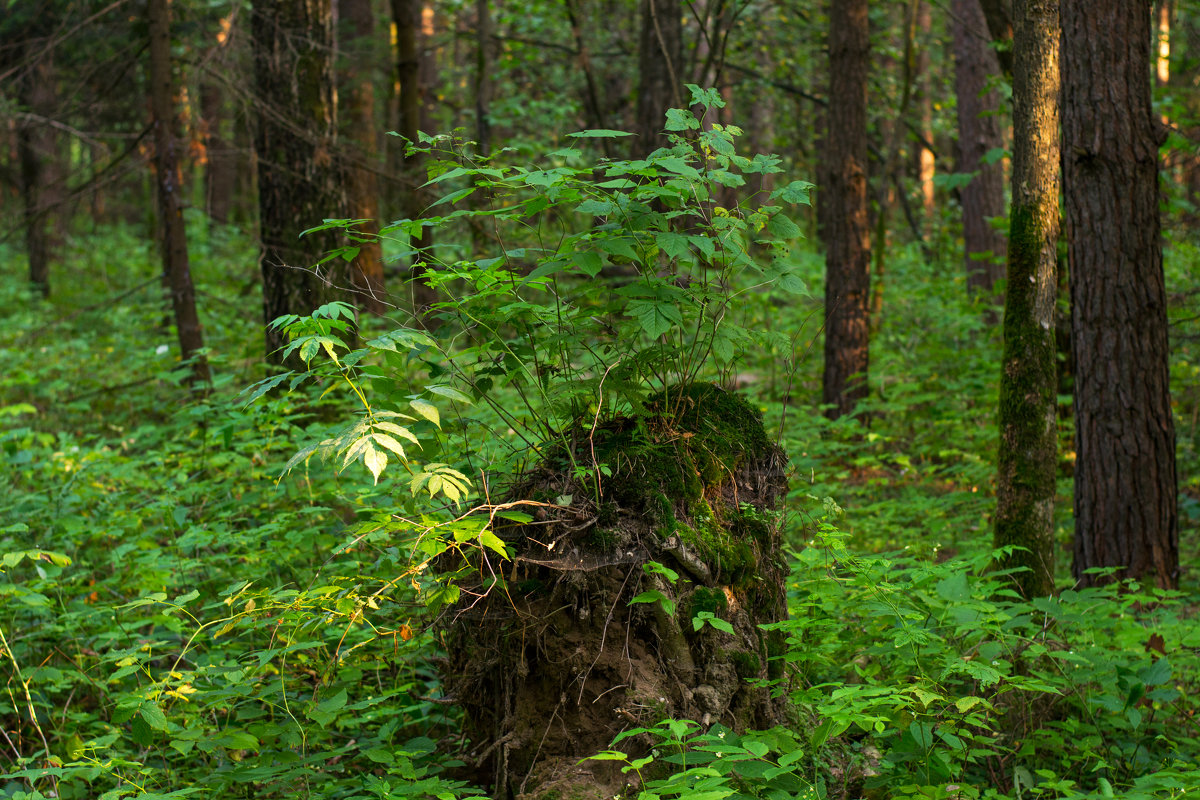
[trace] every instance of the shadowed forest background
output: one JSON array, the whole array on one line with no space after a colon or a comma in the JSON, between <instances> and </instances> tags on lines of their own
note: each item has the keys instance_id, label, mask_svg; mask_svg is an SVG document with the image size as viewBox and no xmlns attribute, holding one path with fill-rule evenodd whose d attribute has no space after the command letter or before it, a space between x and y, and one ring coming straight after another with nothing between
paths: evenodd
<instances>
[{"instance_id":1,"label":"shadowed forest background","mask_svg":"<svg viewBox=\"0 0 1200 800\"><path fill-rule=\"evenodd\" d=\"M1192 0L442 0L0 0L0 798L688 798L1175 798L1200 792L1200 6Z\"/></svg>"}]
</instances>

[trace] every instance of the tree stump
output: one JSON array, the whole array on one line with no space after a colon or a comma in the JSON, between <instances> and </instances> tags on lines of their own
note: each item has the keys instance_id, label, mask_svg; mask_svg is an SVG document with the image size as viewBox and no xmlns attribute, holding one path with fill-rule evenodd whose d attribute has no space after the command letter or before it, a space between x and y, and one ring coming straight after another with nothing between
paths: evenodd
<instances>
[{"instance_id":1,"label":"tree stump","mask_svg":"<svg viewBox=\"0 0 1200 800\"><path fill-rule=\"evenodd\" d=\"M612 798L637 779L610 761L580 761L608 747L617 733L672 717L738 729L769 727L784 720L783 698L773 698L767 683L782 676L782 636L758 627L786 618L785 573L775 508L786 490L784 453L766 436L759 413L738 396L706 383L667 389L648 403L643 413L569 431L511 490L510 497L548 502L530 523L498 525L496 532L514 552L498 582L479 581L445 617L446 690L465 711L466 761L476 766L475 780L493 785L496 798ZM621 749L643 755L651 743L635 736L621 741ZM732 627L731 634L708 623L694 627L705 611ZM654 590L662 595L656 602L629 601Z\"/></svg>"}]
</instances>

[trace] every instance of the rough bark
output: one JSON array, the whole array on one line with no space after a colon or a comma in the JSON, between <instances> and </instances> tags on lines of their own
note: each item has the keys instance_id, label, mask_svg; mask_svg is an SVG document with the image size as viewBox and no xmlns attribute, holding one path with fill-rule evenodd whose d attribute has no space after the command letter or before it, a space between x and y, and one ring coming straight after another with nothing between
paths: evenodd
<instances>
[{"instance_id":1,"label":"rough bark","mask_svg":"<svg viewBox=\"0 0 1200 800\"><path fill-rule=\"evenodd\" d=\"M635 132L638 136L633 140L634 157L641 157L668 143L662 135L667 109L683 105L682 42L682 8L680 0L640 0L640 25L638 59L639 76Z\"/></svg>"},{"instance_id":2,"label":"rough bark","mask_svg":"<svg viewBox=\"0 0 1200 800\"><path fill-rule=\"evenodd\" d=\"M338 296L333 287L345 285L345 277L329 271L340 258L323 265L324 275L313 268L337 242L331 234L323 233L298 238L302 231L321 224L324 218L345 218L345 201L335 163L336 116L333 91L332 54L332 0L254 0L252 32L258 114L256 136L258 168L262 280L268 361L280 363L279 349L285 344L282 333L268 324L283 314L308 314L317 307Z\"/></svg>"},{"instance_id":3,"label":"rough bark","mask_svg":"<svg viewBox=\"0 0 1200 800\"><path fill-rule=\"evenodd\" d=\"M1085 585L1103 580L1085 571L1094 567L1117 567L1116 578L1143 578L1163 587L1174 587L1178 580L1178 529L1174 426L1169 392L1168 335L1159 212L1158 151L1162 129L1151 108L1151 4L1149 0L1063 0L1064 169L1074 356L1076 436L1074 576Z\"/></svg>"},{"instance_id":4,"label":"rough bark","mask_svg":"<svg viewBox=\"0 0 1200 800\"><path fill-rule=\"evenodd\" d=\"M346 177L348 212L352 218L364 220L357 228L362 235L358 254L349 265L356 306L363 312L383 315L387 310L382 248L377 236L379 229L378 133L376 121L373 67L376 53L374 14L370 0L338 0L339 18L342 22L343 39L341 43L345 67L339 77L341 88L338 98L344 98L347 151Z\"/></svg>"},{"instance_id":5,"label":"rough bark","mask_svg":"<svg viewBox=\"0 0 1200 800\"><path fill-rule=\"evenodd\" d=\"M958 131L958 172L973 175L971 181L959 190L963 224L964 257L968 289L972 294L990 294L1004 273L1007 256L1007 241L1003 233L990 224L990 219L1003 216L1005 209L1003 166L998 160L986 165L983 158L992 150L1004 146L999 117L1000 100L995 91L988 89L988 80L1000 74L1000 67L989 37L985 18L979 0L952 0L952 10Z\"/></svg>"},{"instance_id":6,"label":"rough bark","mask_svg":"<svg viewBox=\"0 0 1200 800\"><path fill-rule=\"evenodd\" d=\"M200 352L203 348L203 337L195 302L183 215L183 195L179 166L179 140L175 129L177 119L170 53L170 0L148 0L146 8L149 37L149 74L155 150L155 170L161 227L161 246L163 269L170 295L182 360L191 362L191 381L194 389L203 389L210 381L208 362Z\"/></svg>"},{"instance_id":7,"label":"rough bark","mask_svg":"<svg viewBox=\"0 0 1200 800\"><path fill-rule=\"evenodd\" d=\"M840 0L831 5L829 43L831 84L829 97L838 98L827 109L828 133L825 141L830 183L823 193L828 204L822 220L826 233L825 352L823 402L828 405L827 415L834 419L852 411L856 403L867 395L870 284L869 267L869 224L867 206L867 75L869 51L867 0Z\"/></svg>"},{"instance_id":8,"label":"rough bark","mask_svg":"<svg viewBox=\"0 0 1200 800\"><path fill-rule=\"evenodd\" d=\"M1056 373L1054 327L1057 263L1059 168L1058 109L1060 32L1056 0L1015 0L1013 11L1014 37L1013 107L1014 126L1012 200L1004 322L1004 340L1000 386L997 506L994 527L994 546L1023 548L999 559L1001 569L1025 568L1010 579L1025 598L1049 595L1054 591L1054 547L1053 510L1056 468Z\"/></svg>"}]
</instances>

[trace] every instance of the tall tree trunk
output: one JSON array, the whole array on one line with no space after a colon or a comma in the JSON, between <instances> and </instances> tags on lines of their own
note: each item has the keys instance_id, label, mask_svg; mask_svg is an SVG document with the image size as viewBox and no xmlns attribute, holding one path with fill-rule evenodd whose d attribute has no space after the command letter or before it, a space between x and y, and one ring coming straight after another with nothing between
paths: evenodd
<instances>
[{"instance_id":1,"label":"tall tree trunk","mask_svg":"<svg viewBox=\"0 0 1200 800\"><path fill-rule=\"evenodd\" d=\"M179 142L175 129L177 116L174 98L174 81L172 75L170 25L170 0L148 0L146 9L149 35L149 76L154 132L156 180L160 214L163 270L170 293L182 360L191 362L191 382L194 389L202 389L208 385L210 378L207 361L200 352L203 348L203 335L196 308L194 290L190 273L187 243L183 215L183 201L178 152Z\"/></svg>"},{"instance_id":2,"label":"tall tree trunk","mask_svg":"<svg viewBox=\"0 0 1200 800\"><path fill-rule=\"evenodd\" d=\"M364 240L350 267L356 305L361 311L382 315L387 311L382 248L377 236L379 229L379 185L377 174L379 167L374 87L377 83L371 67L377 63L374 14L370 0L338 0L339 15L345 34L341 48L345 54L345 70L339 77L342 88L339 97L345 97L345 130L350 147L346 168L348 211L351 217L365 221L358 226Z\"/></svg>"},{"instance_id":3,"label":"tall tree trunk","mask_svg":"<svg viewBox=\"0 0 1200 800\"><path fill-rule=\"evenodd\" d=\"M21 103L28 109L30 116L21 122L17 131L17 144L22 190L26 253L28 259L30 284L45 298L50 294L50 263L53 251L50 229L50 207L52 203L48 165L55 156L55 133L45 120L52 112L55 97L51 54L43 51L44 45L40 37L26 48L27 57L34 62L25 67L24 73L18 80Z\"/></svg>"},{"instance_id":4,"label":"tall tree trunk","mask_svg":"<svg viewBox=\"0 0 1200 800\"><path fill-rule=\"evenodd\" d=\"M1085 572L1092 567L1118 567L1117 578L1147 578L1161 587L1175 587L1178 580L1178 525L1174 427L1169 393L1168 334L1159 216L1158 149L1164 132L1151 107L1151 0L1062 0L1065 188L1074 355L1076 436L1074 576L1085 585L1102 580Z\"/></svg>"},{"instance_id":5,"label":"tall tree trunk","mask_svg":"<svg viewBox=\"0 0 1200 800\"><path fill-rule=\"evenodd\" d=\"M640 0L640 28L638 58L639 80L635 131L638 135L633 143L635 157L644 156L667 143L661 132L665 125L666 110L683 104L682 85L682 8L680 0Z\"/></svg>"},{"instance_id":6,"label":"tall tree trunk","mask_svg":"<svg viewBox=\"0 0 1200 800\"><path fill-rule=\"evenodd\" d=\"M994 547L1023 547L1000 559L1000 568L1026 568L1010 577L1016 588L1027 598L1049 595L1054 591L1054 548L1053 507L1056 471L1056 374L1054 323L1056 291L1059 177L1058 101L1059 87L1059 25L1057 0L1014 0L1013 115L1014 130L1011 219L1004 321L1004 342L1000 385L997 507L994 530Z\"/></svg>"},{"instance_id":7,"label":"tall tree trunk","mask_svg":"<svg viewBox=\"0 0 1200 800\"><path fill-rule=\"evenodd\" d=\"M482 155L487 155L491 149L491 134L488 116L491 97L491 83L490 79L491 61L490 57L492 28L489 0L476 0L476 39L475 109L478 151Z\"/></svg>"},{"instance_id":8,"label":"tall tree trunk","mask_svg":"<svg viewBox=\"0 0 1200 800\"><path fill-rule=\"evenodd\" d=\"M985 155L1004 144L998 116L1000 104L996 92L987 88L989 79L1000 74L1000 67L990 40L986 23L979 0L952 0L952 9L958 129L958 172L975 176L960 191L963 224L964 254L968 290L973 294L989 294L1003 275L1007 257L1007 241L1003 233L992 226L990 220L1004 215L1003 168L999 161L984 163Z\"/></svg>"},{"instance_id":9,"label":"tall tree trunk","mask_svg":"<svg viewBox=\"0 0 1200 800\"><path fill-rule=\"evenodd\" d=\"M826 414L834 419L852 411L856 402L867 396L870 284L869 267L870 249L867 198L867 110L869 39L867 0L839 0L831 4L829 45L831 102L827 111L828 129L826 140L829 184L825 193L829 205L821 220L826 231L825 358L822 401L829 406Z\"/></svg>"},{"instance_id":10,"label":"tall tree trunk","mask_svg":"<svg viewBox=\"0 0 1200 800\"><path fill-rule=\"evenodd\" d=\"M205 59L206 69L199 88L199 125L203 156L204 205L206 217L219 224L228 224L234 204L239 168L236 151L225 130L231 123L225 90L219 78L212 77L233 68L227 61L231 51L230 44L236 14L231 13L220 19L215 42L209 49Z\"/></svg>"},{"instance_id":11,"label":"tall tree trunk","mask_svg":"<svg viewBox=\"0 0 1200 800\"><path fill-rule=\"evenodd\" d=\"M346 279L338 274L320 274L313 268L337 241L325 232L298 238L301 231L321 224L323 219L344 217L345 202L335 164L336 110L334 104L332 64L332 0L254 0L252 31L258 113L256 140L258 167L262 281L268 361L281 364L280 348L286 343L282 333L268 324L283 314L306 314L336 296L333 287ZM325 264L327 271L340 259Z\"/></svg>"},{"instance_id":12,"label":"tall tree trunk","mask_svg":"<svg viewBox=\"0 0 1200 800\"><path fill-rule=\"evenodd\" d=\"M419 0L391 0L393 16L397 29L397 75L400 86L398 134L416 144L422 115L422 87L420 79L420 54L418 46L423 7ZM423 163L419 154L407 155L402 160L402 177L401 214L408 219L418 219L424 207L423 177ZM413 269L409 282L411 306L414 314L419 320L430 303L436 301L436 294L421 281L423 270L416 269L423 259L419 253L412 258ZM427 253L432 243L429 228L422 227L420 236L414 238L410 243L412 250Z\"/></svg>"},{"instance_id":13,"label":"tall tree trunk","mask_svg":"<svg viewBox=\"0 0 1200 800\"><path fill-rule=\"evenodd\" d=\"M912 40L914 49L912 62L913 100L916 110L917 126L924 141L913 144L913 173L919 185L927 224L933 221L937 212L934 180L935 170L934 152L924 144L933 142L933 118L932 77L930 73L929 45L932 32L931 0L914 0L916 5Z\"/></svg>"}]
</instances>

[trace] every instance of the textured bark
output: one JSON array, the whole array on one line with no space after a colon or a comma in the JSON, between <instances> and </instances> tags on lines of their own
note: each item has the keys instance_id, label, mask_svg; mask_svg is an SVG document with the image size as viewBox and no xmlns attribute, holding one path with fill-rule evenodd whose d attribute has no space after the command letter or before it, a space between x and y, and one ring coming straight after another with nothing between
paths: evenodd
<instances>
[{"instance_id":1,"label":"textured bark","mask_svg":"<svg viewBox=\"0 0 1200 800\"><path fill-rule=\"evenodd\" d=\"M1000 386L997 506L994 531L994 547L1022 547L999 561L1000 568L1025 568L1010 579L1026 599L1054 592L1054 543L1053 510L1056 469L1056 373L1054 327L1057 264L1059 167L1058 110L1059 78L1059 20L1056 0L1016 0L1013 11L1014 39L1013 106L1014 127L1012 201L1004 323L1004 343Z\"/></svg>"},{"instance_id":2,"label":"textured bark","mask_svg":"<svg viewBox=\"0 0 1200 800\"><path fill-rule=\"evenodd\" d=\"M191 380L194 389L206 388L210 378L207 360L199 353L203 348L203 336L196 308L194 290L191 277L183 212L182 187L179 166L179 140L175 129L177 117L170 54L170 0L148 0L146 8L149 36L149 75L155 149L155 171L161 226L161 246L163 269L170 295L182 360L191 362Z\"/></svg>"},{"instance_id":3,"label":"textured bark","mask_svg":"<svg viewBox=\"0 0 1200 800\"><path fill-rule=\"evenodd\" d=\"M958 172L975 176L959 192L963 222L964 256L968 289L971 293L989 294L1003 275L1007 258L1007 241L1003 234L989 223L989 219L1003 216L1005 209L1003 170L1000 161L984 164L984 157L989 151L1003 146L1003 137L998 116L1000 100L996 92L987 90L989 78L999 74L1000 66L991 44L986 23L979 0L953 0L951 9L955 58L955 88L957 99L958 141Z\"/></svg>"},{"instance_id":4,"label":"textured bark","mask_svg":"<svg viewBox=\"0 0 1200 800\"><path fill-rule=\"evenodd\" d=\"M1162 129L1151 108L1151 2L1142 0L1063 0L1064 171L1072 307L1076 432L1074 575L1084 585L1099 581L1084 571L1093 567L1118 567L1117 578L1146 578L1161 587L1174 587L1178 580L1178 528L1174 429L1168 383L1168 332L1159 218L1158 149Z\"/></svg>"},{"instance_id":5,"label":"textured bark","mask_svg":"<svg viewBox=\"0 0 1200 800\"><path fill-rule=\"evenodd\" d=\"M342 22L343 40L340 47L345 55L345 68L339 78L341 89L339 97L345 99L345 127L349 158L346 167L348 212L353 219L365 220L357 228L363 235L358 254L350 266L355 303L361 311L382 315L387 311L382 249L377 236L379 229L379 185L377 174L379 167L374 87L376 83L372 69L376 53L374 14L370 0L338 0L339 18Z\"/></svg>"},{"instance_id":6,"label":"textured bark","mask_svg":"<svg viewBox=\"0 0 1200 800\"><path fill-rule=\"evenodd\" d=\"M323 233L298 238L302 231L321 224L324 218L344 218L346 205L334 160L336 131L332 65L332 9L330 0L254 0L252 31L258 114L256 140L258 167L262 279L268 361L280 363L279 348L286 344L281 332L268 326L276 317L286 314L306 314L339 295L333 287L346 284L345 276L329 272L340 259L326 263L320 275L314 267L337 242L331 234Z\"/></svg>"},{"instance_id":7,"label":"textured bark","mask_svg":"<svg viewBox=\"0 0 1200 800\"><path fill-rule=\"evenodd\" d=\"M869 50L867 0L840 0L831 5L829 42L831 83L829 96L837 99L827 109L828 133L825 141L829 183L824 193L828 205L822 216L826 244L825 351L823 402L829 406L826 413L834 419L852 411L856 403L867 395L870 284L869 267L869 223L867 209L867 77Z\"/></svg>"},{"instance_id":8,"label":"textured bark","mask_svg":"<svg viewBox=\"0 0 1200 800\"><path fill-rule=\"evenodd\" d=\"M682 40L682 8L680 0L640 0L640 28L638 58L639 80L635 132L639 135L633 140L634 157L642 157L667 143L662 135L667 109L683 105Z\"/></svg>"}]
</instances>

